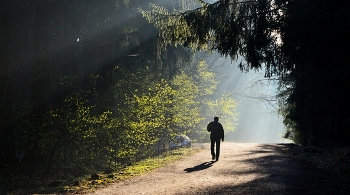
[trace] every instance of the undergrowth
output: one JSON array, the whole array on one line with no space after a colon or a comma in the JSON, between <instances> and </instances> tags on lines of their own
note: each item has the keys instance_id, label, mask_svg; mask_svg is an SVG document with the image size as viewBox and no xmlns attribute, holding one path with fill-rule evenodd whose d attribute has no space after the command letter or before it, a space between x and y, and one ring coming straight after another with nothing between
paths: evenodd
<instances>
[{"instance_id":1,"label":"undergrowth","mask_svg":"<svg viewBox=\"0 0 350 195\"><path fill-rule=\"evenodd\" d=\"M32 188L26 189L19 189L7 194L9 195L32 194L74 194L94 191L100 188L106 187L110 184L149 172L155 169L162 167L166 165L198 151L200 149L188 148L179 148L181 149L172 150L151 158L140 161L133 164L125 165L115 169L107 169L101 172L96 172L92 174L80 177L76 177L72 176L68 179L57 181L51 182L48 186L43 186L33 189Z\"/></svg>"}]
</instances>

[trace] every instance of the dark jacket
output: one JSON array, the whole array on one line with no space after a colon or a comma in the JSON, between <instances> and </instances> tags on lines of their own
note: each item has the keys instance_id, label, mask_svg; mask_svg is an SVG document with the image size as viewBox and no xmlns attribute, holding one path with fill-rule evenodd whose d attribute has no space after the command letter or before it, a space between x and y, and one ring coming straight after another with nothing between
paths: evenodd
<instances>
[{"instance_id":1,"label":"dark jacket","mask_svg":"<svg viewBox=\"0 0 350 195\"><path fill-rule=\"evenodd\" d=\"M207 125L207 128L208 132L211 132L210 137L210 139L215 140L224 139L224 130L222 124L218 122L213 121L211 122Z\"/></svg>"}]
</instances>

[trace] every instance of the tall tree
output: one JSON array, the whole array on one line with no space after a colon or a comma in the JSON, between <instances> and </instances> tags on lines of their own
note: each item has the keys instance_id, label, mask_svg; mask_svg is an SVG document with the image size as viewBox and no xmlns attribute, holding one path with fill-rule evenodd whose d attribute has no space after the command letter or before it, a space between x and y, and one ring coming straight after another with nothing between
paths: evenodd
<instances>
[{"instance_id":1,"label":"tall tree","mask_svg":"<svg viewBox=\"0 0 350 195\"><path fill-rule=\"evenodd\" d=\"M152 11L141 11L144 17L160 29L165 44L185 45L194 49L210 51L216 50L223 55L234 59L238 56L244 56L239 65L242 71L248 71L252 69L259 70L264 66L265 77L280 76L281 82L290 83L287 79L292 80L293 85L287 84L283 93L290 98L282 104L289 104L285 108L289 109L290 114L285 114L286 121L292 121L295 125L291 125L301 138L295 141L303 145L318 145L330 141L350 142L343 137L348 137L350 130L347 125L350 118L346 111L350 108L348 102L342 94L348 87L344 84L349 82L348 52L346 48L350 40L347 36L350 23L350 17L346 9L350 8L350 3L343 0L333 2L326 0L276 0L220 0L213 3L201 1L201 7L185 12L171 12L157 5L152 5Z\"/></svg>"}]
</instances>

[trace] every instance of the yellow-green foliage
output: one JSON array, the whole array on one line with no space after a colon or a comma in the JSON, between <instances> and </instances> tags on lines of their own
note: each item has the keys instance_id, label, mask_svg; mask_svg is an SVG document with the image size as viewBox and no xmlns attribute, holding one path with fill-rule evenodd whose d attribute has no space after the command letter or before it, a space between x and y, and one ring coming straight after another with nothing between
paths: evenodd
<instances>
[{"instance_id":1,"label":"yellow-green foliage","mask_svg":"<svg viewBox=\"0 0 350 195\"><path fill-rule=\"evenodd\" d=\"M172 85L175 90L174 96L174 100L173 109L174 116L173 114L173 122L177 127L182 128L187 128L193 126L201 120L199 103L198 98L199 100L199 91L198 87L191 76L190 76L183 73L176 76L172 81Z\"/></svg>"},{"instance_id":2,"label":"yellow-green foliage","mask_svg":"<svg viewBox=\"0 0 350 195\"><path fill-rule=\"evenodd\" d=\"M203 119L211 118L215 115L220 116L221 120L225 122L225 129L232 132L237 122L237 114L236 110L237 102L231 98L228 94L223 94L218 100L214 93L218 83L215 79L215 74L209 68L205 61L200 61L191 72L191 75L185 72L175 75L173 79L169 82L163 79L158 82L152 82L146 85L144 89L135 90L133 94L127 97L127 103L130 107L129 118L123 122L126 124L126 131L123 135L126 139L133 142L135 147L138 145L152 145L160 141L164 141L169 140L174 134L188 134L193 139L201 140L208 132L202 130L205 128L207 121Z\"/></svg>"},{"instance_id":3,"label":"yellow-green foliage","mask_svg":"<svg viewBox=\"0 0 350 195\"><path fill-rule=\"evenodd\" d=\"M135 138L139 141L146 145L155 143L161 137L171 134L169 127L171 123L171 117L173 101L173 97L174 91L165 80L161 80L159 83L155 83L147 89L149 90L144 93L145 94L139 95L134 94L132 98L131 96L128 100L133 109L131 111L133 116L135 116L131 122L130 120L130 126L132 134L130 138Z\"/></svg>"},{"instance_id":4,"label":"yellow-green foliage","mask_svg":"<svg viewBox=\"0 0 350 195\"><path fill-rule=\"evenodd\" d=\"M207 119L216 115L220 117L227 131L234 130L236 123L237 114L236 110L237 102L231 98L228 94L224 94L217 99L215 92L218 83L215 79L215 75L209 68L205 61L201 61L197 64L193 65L192 70L188 74L185 69L182 73L175 75L173 79L169 81L164 79L159 80L144 78L144 73L140 72L134 75L145 81L136 89L128 94L124 94L125 100L118 105L115 111L119 113L120 117L116 118L112 118L104 123L104 128L108 134L109 144L106 149L117 158L127 158L129 159L146 147L152 148L156 144L163 144L168 143L172 136L176 134L187 134L191 139L200 141L207 135L207 131L204 130L207 124ZM122 83L121 86L127 87L131 83ZM128 73L123 72L123 75L128 76ZM118 93L118 97L121 97Z\"/></svg>"},{"instance_id":5,"label":"yellow-green foliage","mask_svg":"<svg viewBox=\"0 0 350 195\"><path fill-rule=\"evenodd\" d=\"M221 122L223 122L225 129L225 131L234 131L235 128L237 124L237 118L239 113L235 110L238 104L229 94L223 94L223 96L213 101L208 103L209 105L209 109L213 116L217 116L219 117Z\"/></svg>"},{"instance_id":6,"label":"yellow-green foliage","mask_svg":"<svg viewBox=\"0 0 350 195\"><path fill-rule=\"evenodd\" d=\"M217 86L218 82L215 79L215 75L209 68L205 61L200 61L197 68L198 70L198 74L194 76L197 81L197 85L198 83L200 93L204 96L208 95L212 95Z\"/></svg>"}]
</instances>

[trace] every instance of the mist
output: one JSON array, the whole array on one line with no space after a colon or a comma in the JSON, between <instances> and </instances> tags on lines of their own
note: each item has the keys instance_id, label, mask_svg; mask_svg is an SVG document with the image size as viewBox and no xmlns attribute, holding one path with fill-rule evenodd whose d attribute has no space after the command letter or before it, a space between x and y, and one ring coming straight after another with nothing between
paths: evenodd
<instances>
[{"instance_id":1,"label":"mist","mask_svg":"<svg viewBox=\"0 0 350 195\"><path fill-rule=\"evenodd\" d=\"M196 58L205 60L209 66L219 77L218 94L230 92L235 100L239 102L237 109L239 113L237 124L235 131L226 133L225 140L229 141L245 143L285 143L290 141L282 137L285 131L283 123L283 118L277 114L277 110L278 106L275 97L277 93L277 82L275 81L264 78L264 71L263 69L255 71L243 72L238 68L239 58L237 61L233 61L229 58L224 57L217 53L210 54L202 53L196 53ZM225 128L225 121L220 121L223 125Z\"/></svg>"}]
</instances>

